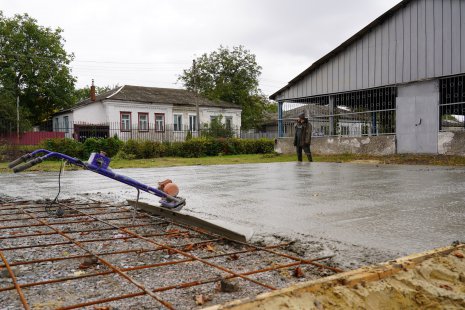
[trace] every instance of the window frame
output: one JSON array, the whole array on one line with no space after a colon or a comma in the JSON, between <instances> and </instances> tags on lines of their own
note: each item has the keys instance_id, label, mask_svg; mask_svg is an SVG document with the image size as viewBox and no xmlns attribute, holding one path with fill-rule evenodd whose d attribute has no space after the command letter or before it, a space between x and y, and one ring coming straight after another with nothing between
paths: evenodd
<instances>
[{"instance_id":1,"label":"window frame","mask_svg":"<svg viewBox=\"0 0 465 310\"><path fill-rule=\"evenodd\" d=\"M123 132L130 132L132 127L132 112L126 111L120 111L120 131ZM124 129L123 122L123 115L129 115L129 124L128 129Z\"/></svg>"},{"instance_id":2,"label":"window frame","mask_svg":"<svg viewBox=\"0 0 465 310\"><path fill-rule=\"evenodd\" d=\"M197 132L198 131L197 124L197 115L193 114L189 114L189 131L193 132ZM195 121L193 122L190 120L195 119Z\"/></svg>"},{"instance_id":3,"label":"window frame","mask_svg":"<svg viewBox=\"0 0 465 310\"><path fill-rule=\"evenodd\" d=\"M157 132L164 132L165 130L165 113L154 113L155 120L155 124L154 124L156 133ZM162 116L162 124L161 128L156 127L158 126L157 120L157 116Z\"/></svg>"},{"instance_id":4,"label":"window frame","mask_svg":"<svg viewBox=\"0 0 465 310\"><path fill-rule=\"evenodd\" d=\"M226 116L225 119L225 128L229 130L232 130L233 128L233 117L231 116ZM230 124L229 125L228 127L228 120Z\"/></svg>"},{"instance_id":5,"label":"window frame","mask_svg":"<svg viewBox=\"0 0 465 310\"><path fill-rule=\"evenodd\" d=\"M178 132L182 131L182 124L183 114L173 113L173 131L177 131ZM180 120L180 123L176 124L176 122L175 121L176 117L180 117L177 119ZM177 125L178 129L175 128L176 125Z\"/></svg>"},{"instance_id":6,"label":"window frame","mask_svg":"<svg viewBox=\"0 0 465 310\"><path fill-rule=\"evenodd\" d=\"M64 127L64 131L67 133L69 133L69 128L70 130L69 123L69 116L64 116L63 119Z\"/></svg>"},{"instance_id":7,"label":"window frame","mask_svg":"<svg viewBox=\"0 0 465 310\"><path fill-rule=\"evenodd\" d=\"M149 113L147 112L138 112L138 131L141 132L148 132L149 130ZM141 129L141 121L140 117L143 115L145 115L147 117L146 122L146 127L145 129Z\"/></svg>"}]
</instances>

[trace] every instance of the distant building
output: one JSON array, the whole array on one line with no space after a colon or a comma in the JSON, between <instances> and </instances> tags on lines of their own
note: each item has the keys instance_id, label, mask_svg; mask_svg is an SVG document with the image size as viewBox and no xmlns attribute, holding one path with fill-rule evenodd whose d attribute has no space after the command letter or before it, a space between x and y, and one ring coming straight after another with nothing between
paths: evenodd
<instances>
[{"instance_id":1,"label":"distant building","mask_svg":"<svg viewBox=\"0 0 465 310\"><path fill-rule=\"evenodd\" d=\"M369 122L369 129L366 135L395 135L397 153L437 153L441 139L448 132L464 132L465 96L465 0L404 0L385 13L292 79L289 83L269 97L279 102L279 136L286 136L285 116L287 111L306 104L315 104L325 106L328 112L323 116L330 125L328 135L342 135L344 131L337 131L342 116ZM364 131L360 130L360 135L364 135Z\"/></svg>"},{"instance_id":2,"label":"distant building","mask_svg":"<svg viewBox=\"0 0 465 310\"><path fill-rule=\"evenodd\" d=\"M313 136L322 136L329 135L330 131L330 125L328 117L330 113L329 107L326 105L320 105L312 103L309 103L283 112L283 133L287 136L294 136L294 126L300 113L304 112L306 116L312 124L313 132ZM338 135L343 136L353 136L368 135L371 131L371 119L365 116L364 118L359 117L355 117L351 114L347 114L345 110L337 108L336 115L340 115L337 122L333 122L336 127L332 130ZM267 120L262 123L261 129L265 132L276 132L278 121L278 112L271 115L268 115Z\"/></svg>"},{"instance_id":3,"label":"distant building","mask_svg":"<svg viewBox=\"0 0 465 310\"><path fill-rule=\"evenodd\" d=\"M200 126L209 126L212 119L220 117L223 123L231 129L241 128L241 106L223 101L212 101L186 90L125 85L95 96L95 87L91 87L91 97L80 102L73 107L54 114L52 118L53 126L53 131L66 132L66 136L80 140L90 137L108 137L116 135L121 139L147 139L164 141L183 140L189 131L195 136L198 132L197 123L196 103L199 107Z\"/></svg>"}]
</instances>

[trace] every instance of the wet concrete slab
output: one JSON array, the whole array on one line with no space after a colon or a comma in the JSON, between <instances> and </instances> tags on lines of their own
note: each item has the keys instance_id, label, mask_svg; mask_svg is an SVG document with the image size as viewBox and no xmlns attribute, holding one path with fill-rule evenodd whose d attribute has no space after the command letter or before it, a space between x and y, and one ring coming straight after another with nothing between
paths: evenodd
<instances>
[{"instance_id":1,"label":"wet concrete slab","mask_svg":"<svg viewBox=\"0 0 465 310\"><path fill-rule=\"evenodd\" d=\"M274 163L270 164L257 164L135 169L119 169L115 171L151 185L168 177L180 186L182 196L187 199L187 206L181 211L209 220L219 220L251 228L258 234L276 234L293 238L305 236L314 236L377 249L407 254L447 245L453 241L465 239L465 168L396 165L318 163ZM66 171L62 178L62 197L74 197L89 194L112 200L132 199L136 198L136 191L115 181L87 171ZM0 174L0 194L30 199L54 198L57 191L57 173ZM157 198L143 193L142 198L149 202L156 202Z\"/></svg>"}]
</instances>

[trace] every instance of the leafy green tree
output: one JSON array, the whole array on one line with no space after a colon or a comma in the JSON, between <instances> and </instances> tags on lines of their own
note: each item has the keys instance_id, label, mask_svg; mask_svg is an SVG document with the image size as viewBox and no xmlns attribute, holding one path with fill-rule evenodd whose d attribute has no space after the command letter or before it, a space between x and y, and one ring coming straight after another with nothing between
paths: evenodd
<instances>
[{"instance_id":1,"label":"leafy green tree","mask_svg":"<svg viewBox=\"0 0 465 310\"><path fill-rule=\"evenodd\" d=\"M20 97L20 105L26 114L21 116L21 123L27 117L31 124L38 124L48 119L51 114L63 108L71 107L72 103L75 79L71 74L69 64L74 58L73 54L68 54L63 47L64 39L61 34L63 30L59 28L55 29L38 25L36 20L26 14L7 18L0 10L0 93L3 93L3 107L16 106L16 97Z\"/></svg>"},{"instance_id":2,"label":"leafy green tree","mask_svg":"<svg viewBox=\"0 0 465 310\"><path fill-rule=\"evenodd\" d=\"M193 66L184 70L179 79L188 90L196 91L201 95L213 100L221 100L238 104L242 107L242 127L246 129L252 128L258 126L263 117L264 113L267 109L268 102L259 88L259 79L262 67L258 65L255 55L242 46L234 47L231 49L221 46L215 51L208 54L204 54L196 59L196 68Z\"/></svg>"}]
</instances>

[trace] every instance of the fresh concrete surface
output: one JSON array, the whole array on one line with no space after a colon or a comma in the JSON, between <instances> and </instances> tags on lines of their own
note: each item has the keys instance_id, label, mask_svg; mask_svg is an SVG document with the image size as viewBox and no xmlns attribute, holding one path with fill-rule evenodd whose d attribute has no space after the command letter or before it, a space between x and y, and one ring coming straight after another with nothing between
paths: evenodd
<instances>
[{"instance_id":1,"label":"fresh concrete surface","mask_svg":"<svg viewBox=\"0 0 465 310\"><path fill-rule=\"evenodd\" d=\"M465 168L395 165L316 163L291 163L285 163L134 169L118 169L117 172L147 183L153 184L168 177L179 185L183 197L187 198L187 205L182 211L205 219L220 220L252 228L257 234L285 236L291 238L303 238L309 236L391 252L411 253L448 245L453 241L465 239ZM87 171L66 171L62 177L62 197L75 197L81 195L96 195L105 199L123 200L136 198L136 191L125 185ZM0 174L0 195L16 196L25 199L54 198L57 190L57 173ZM141 196L150 202L156 199L145 193Z\"/></svg>"}]
</instances>

